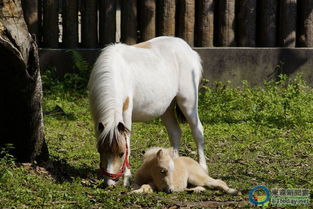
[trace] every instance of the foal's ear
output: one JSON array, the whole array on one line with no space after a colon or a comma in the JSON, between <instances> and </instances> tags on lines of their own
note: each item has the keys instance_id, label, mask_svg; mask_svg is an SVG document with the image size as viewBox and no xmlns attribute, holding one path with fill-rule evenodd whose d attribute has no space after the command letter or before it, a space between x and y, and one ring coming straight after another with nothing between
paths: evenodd
<instances>
[{"instance_id":1,"label":"foal's ear","mask_svg":"<svg viewBox=\"0 0 313 209\"><path fill-rule=\"evenodd\" d=\"M157 153L157 156L158 160L162 159L164 156L164 152L161 148Z\"/></svg>"},{"instance_id":2,"label":"foal's ear","mask_svg":"<svg viewBox=\"0 0 313 209\"><path fill-rule=\"evenodd\" d=\"M104 128L105 128L103 123L101 122L99 122L98 126L98 130L100 133L103 132Z\"/></svg>"}]
</instances>

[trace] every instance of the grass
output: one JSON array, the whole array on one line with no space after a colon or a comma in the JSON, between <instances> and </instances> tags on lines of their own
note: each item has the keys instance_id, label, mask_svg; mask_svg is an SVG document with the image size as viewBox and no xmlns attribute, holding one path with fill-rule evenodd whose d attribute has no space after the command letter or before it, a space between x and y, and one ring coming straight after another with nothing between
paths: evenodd
<instances>
[{"instance_id":1,"label":"grass","mask_svg":"<svg viewBox=\"0 0 313 209\"><path fill-rule=\"evenodd\" d=\"M93 134L93 126L90 116L86 91L84 87L86 80L78 76L74 77L67 75L67 80L62 81L52 78L48 70L43 77L45 86L44 109L45 131L46 139L49 149L51 161L45 165L15 163L13 157L7 154L0 161L0 208L141 208L157 208L187 206L196 208L211 207L233 208L238 207L252 207L248 202L248 191L256 186L263 185L269 188L313 188L313 91L299 78L291 80L282 75L280 81L266 82L262 88L250 88L245 81L241 87L231 88L226 84L218 83L212 88L203 87L200 91L199 113L204 126L206 140L205 145L209 173L212 177L222 179L235 188L241 191L242 195L232 196L216 191L209 190L199 194L190 194L185 192L170 194L158 193L147 195L128 194L129 189L122 187L120 183L116 188L103 188L101 177L98 170L99 161ZM142 151L152 146L170 146L166 131L160 120L156 120L148 123L137 123L133 125L131 145L132 154L130 161L134 173L142 161ZM187 124L181 124L183 132L180 154L195 158L196 147ZM83 62L81 71L87 68ZM70 87L75 84L75 88Z\"/></svg>"}]
</instances>

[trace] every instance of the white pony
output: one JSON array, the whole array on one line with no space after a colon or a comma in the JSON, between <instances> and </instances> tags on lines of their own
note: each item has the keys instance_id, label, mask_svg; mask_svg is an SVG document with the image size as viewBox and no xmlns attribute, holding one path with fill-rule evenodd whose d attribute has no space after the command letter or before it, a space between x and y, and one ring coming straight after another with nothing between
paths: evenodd
<instances>
[{"instance_id":1,"label":"white pony","mask_svg":"<svg viewBox=\"0 0 313 209\"><path fill-rule=\"evenodd\" d=\"M116 180L124 174L124 186L129 185L129 179L131 175L129 162L130 148L130 134L132 121L148 121L160 116L167 130L171 144L174 150L174 154L178 157L178 151L180 144L181 131L176 118L174 109L176 105L180 108L191 128L193 137L197 144L199 164L207 171L207 168L204 152L204 142L203 127L199 119L198 112L198 88L201 77L202 71L201 61L199 56L186 42L179 38L171 37L158 37L145 42L131 46L119 43L105 47L97 60L91 73L88 87L90 92L89 96L92 115L95 126L95 134L97 138L97 147L100 154L100 168L105 177L105 183L108 185L114 185Z\"/></svg>"}]
</instances>

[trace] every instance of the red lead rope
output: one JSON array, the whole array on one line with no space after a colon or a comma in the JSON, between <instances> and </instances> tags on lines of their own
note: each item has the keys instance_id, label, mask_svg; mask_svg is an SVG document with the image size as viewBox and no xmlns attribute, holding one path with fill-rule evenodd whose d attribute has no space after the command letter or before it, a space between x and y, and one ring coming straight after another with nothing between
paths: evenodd
<instances>
[{"instance_id":1,"label":"red lead rope","mask_svg":"<svg viewBox=\"0 0 313 209\"><path fill-rule=\"evenodd\" d=\"M124 162L122 166L122 167L118 173L114 174L110 173L105 170L101 168L100 167L101 171L101 175L102 174L110 178L115 180L120 178L124 173L125 172L125 168L126 166L129 170L131 168L130 164L128 160L128 150L127 141L126 144L126 152Z\"/></svg>"}]
</instances>

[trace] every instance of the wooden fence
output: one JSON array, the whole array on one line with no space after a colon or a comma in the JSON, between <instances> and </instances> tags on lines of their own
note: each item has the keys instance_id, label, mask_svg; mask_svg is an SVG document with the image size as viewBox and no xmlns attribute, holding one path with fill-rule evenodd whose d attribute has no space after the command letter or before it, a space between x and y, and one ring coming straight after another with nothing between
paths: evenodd
<instances>
[{"instance_id":1,"label":"wooden fence","mask_svg":"<svg viewBox=\"0 0 313 209\"><path fill-rule=\"evenodd\" d=\"M25 17L31 33L36 34L40 47L53 48L98 48L110 43L119 41L131 44L147 40L154 37L164 35L177 36L186 40L191 46L206 47L234 46L245 47L313 47L313 0L307 0L22 0Z\"/></svg>"}]
</instances>

